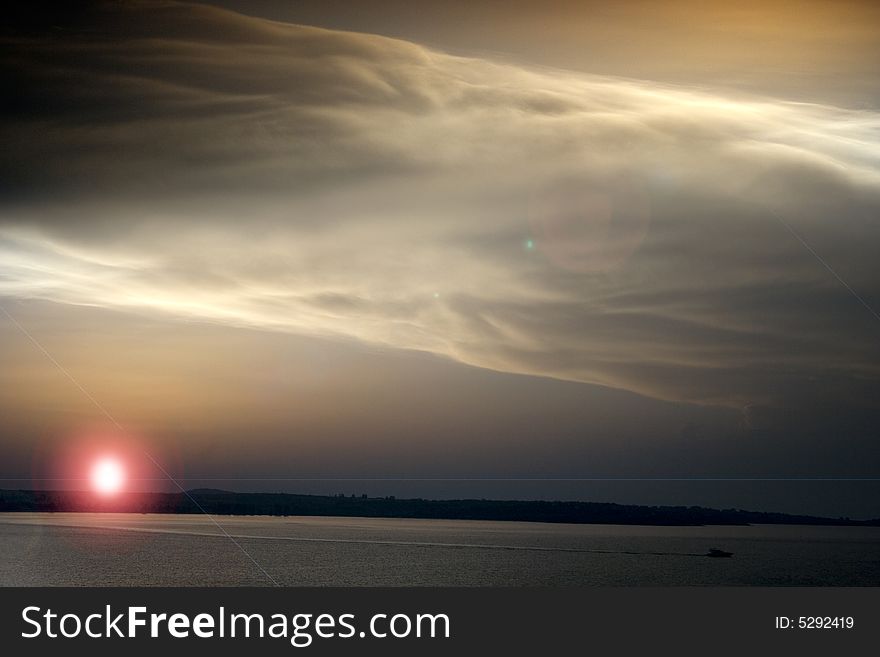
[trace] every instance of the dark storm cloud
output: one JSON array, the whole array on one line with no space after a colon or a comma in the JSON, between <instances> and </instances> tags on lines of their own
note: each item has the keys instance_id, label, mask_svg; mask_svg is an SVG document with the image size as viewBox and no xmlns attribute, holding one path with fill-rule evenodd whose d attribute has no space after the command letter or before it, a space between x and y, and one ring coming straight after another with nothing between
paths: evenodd
<instances>
[{"instance_id":1,"label":"dark storm cloud","mask_svg":"<svg viewBox=\"0 0 880 657\"><path fill-rule=\"evenodd\" d=\"M880 301L880 268L870 245L878 243L878 115L872 112L770 100L745 101L644 82L524 68L447 55L404 41L264 21L199 6L169 3L101 4L3 35L3 125L0 293L137 311L154 310L192 319L322 336L340 336L380 345L428 351L481 367L603 384L662 398L746 407L811 397L818 384L829 397L873 403L880 367L877 322L779 220L790 223L870 304Z\"/></svg>"}]
</instances>

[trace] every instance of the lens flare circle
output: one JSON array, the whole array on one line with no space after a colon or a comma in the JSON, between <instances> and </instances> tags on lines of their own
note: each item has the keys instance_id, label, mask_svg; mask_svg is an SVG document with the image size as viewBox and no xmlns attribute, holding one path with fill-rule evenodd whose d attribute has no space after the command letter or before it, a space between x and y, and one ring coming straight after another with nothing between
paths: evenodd
<instances>
[{"instance_id":1,"label":"lens flare circle","mask_svg":"<svg viewBox=\"0 0 880 657\"><path fill-rule=\"evenodd\" d=\"M125 474L123 466L117 459L110 457L105 457L96 462L93 466L91 473L91 481L94 489L97 493L107 496L112 495L118 492L122 489L125 479Z\"/></svg>"}]
</instances>

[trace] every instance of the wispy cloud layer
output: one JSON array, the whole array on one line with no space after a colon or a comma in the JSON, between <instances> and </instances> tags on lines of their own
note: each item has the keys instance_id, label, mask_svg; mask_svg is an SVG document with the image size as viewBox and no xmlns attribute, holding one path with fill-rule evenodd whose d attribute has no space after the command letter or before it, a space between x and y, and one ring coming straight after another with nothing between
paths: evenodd
<instances>
[{"instance_id":1,"label":"wispy cloud layer","mask_svg":"<svg viewBox=\"0 0 880 657\"><path fill-rule=\"evenodd\" d=\"M193 5L105 6L61 29L4 38L4 76L15 87L14 101L2 109L4 150L0 157L0 294L171 314L189 318L430 351L481 367L603 384L663 398L747 406L815 394L870 402L880 374L879 325L777 219L782 217L870 303L880 303L880 270L873 245L880 243L880 116L876 113L762 99L737 99L643 82L523 68L452 56L393 39L267 22Z\"/></svg>"}]
</instances>

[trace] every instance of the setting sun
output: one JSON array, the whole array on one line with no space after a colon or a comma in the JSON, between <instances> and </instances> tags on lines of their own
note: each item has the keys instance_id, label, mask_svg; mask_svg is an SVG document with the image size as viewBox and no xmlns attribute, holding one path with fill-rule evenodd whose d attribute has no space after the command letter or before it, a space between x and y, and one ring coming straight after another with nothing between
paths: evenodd
<instances>
[{"instance_id":1,"label":"setting sun","mask_svg":"<svg viewBox=\"0 0 880 657\"><path fill-rule=\"evenodd\" d=\"M97 462L92 469L91 477L92 485L97 492L103 495L111 495L116 493L121 489L124 482L125 475L124 470L120 462L112 458L104 458Z\"/></svg>"}]
</instances>

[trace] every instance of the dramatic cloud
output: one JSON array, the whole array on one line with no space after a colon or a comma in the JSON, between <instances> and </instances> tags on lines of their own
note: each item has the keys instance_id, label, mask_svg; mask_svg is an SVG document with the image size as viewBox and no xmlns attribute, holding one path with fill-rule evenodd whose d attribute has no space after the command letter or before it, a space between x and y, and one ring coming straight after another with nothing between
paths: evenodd
<instances>
[{"instance_id":1,"label":"dramatic cloud","mask_svg":"<svg viewBox=\"0 0 880 657\"><path fill-rule=\"evenodd\" d=\"M644 82L522 68L448 55L400 40L276 23L198 6L154 4L101 6L3 37L4 103L0 168L0 295L170 314L187 318L428 351L477 366L618 387L661 398L747 407L817 396L873 405L880 371L879 322L827 269L831 266L869 305L880 305L880 265L872 248L880 236L880 118L876 113L756 98L734 98Z\"/></svg>"}]
</instances>

